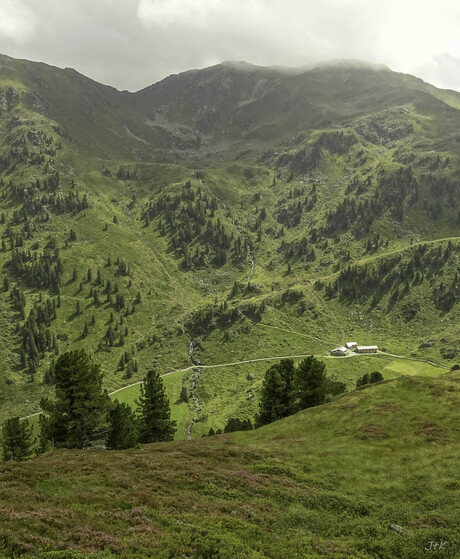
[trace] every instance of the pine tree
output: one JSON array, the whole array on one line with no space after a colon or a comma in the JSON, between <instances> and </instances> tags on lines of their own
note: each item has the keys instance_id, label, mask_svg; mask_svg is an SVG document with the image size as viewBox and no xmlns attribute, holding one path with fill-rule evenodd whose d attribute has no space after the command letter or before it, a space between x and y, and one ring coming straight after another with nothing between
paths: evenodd
<instances>
[{"instance_id":1,"label":"pine tree","mask_svg":"<svg viewBox=\"0 0 460 559\"><path fill-rule=\"evenodd\" d=\"M27 419L20 421L19 417L15 417L5 421L2 426L2 432L3 438L2 442L3 458L6 461L12 460L17 461L23 460L29 457L33 452L32 447L35 442L32 438L33 427L28 425L29 423Z\"/></svg>"},{"instance_id":2,"label":"pine tree","mask_svg":"<svg viewBox=\"0 0 460 559\"><path fill-rule=\"evenodd\" d=\"M54 441L54 446L72 448L85 448L94 440L99 438L101 433L106 427L107 412L110 407L111 403L107 393L102 391L102 374L98 365L82 350L76 350L64 354L57 360L54 371L55 391L55 400L42 399L41 406L46 414L39 417L44 440Z\"/></svg>"},{"instance_id":3,"label":"pine tree","mask_svg":"<svg viewBox=\"0 0 460 559\"><path fill-rule=\"evenodd\" d=\"M325 364L314 357L310 355L299 364L295 371L294 382L297 394L297 409L300 410L310 407L320 405L325 402L326 394L326 381Z\"/></svg>"},{"instance_id":4,"label":"pine tree","mask_svg":"<svg viewBox=\"0 0 460 559\"><path fill-rule=\"evenodd\" d=\"M138 441L138 427L136 418L129 405L125 403L120 403L116 399L109 414L110 427L107 439L107 446L109 449L122 450L134 447Z\"/></svg>"},{"instance_id":5,"label":"pine tree","mask_svg":"<svg viewBox=\"0 0 460 559\"><path fill-rule=\"evenodd\" d=\"M171 419L170 405L166 394L162 379L157 371L149 370L143 382L140 387L140 397L138 403L138 412L140 419L139 440L143 443L147 443L173 440L176 429L176 421Z\"/></svg>"},{"instance_id":6,"label":"pine tree","mask_svg":"<svg viewBox=\"0 0 460 559\"><path fill-rule=\"evenodd\" d=\"M267 370L263 381L259 406L259 412L255 419L256 427L266 425L285 416L283 403L284 396L285 384L278 366L274 365Z\"/></svg>"}]
</instances>

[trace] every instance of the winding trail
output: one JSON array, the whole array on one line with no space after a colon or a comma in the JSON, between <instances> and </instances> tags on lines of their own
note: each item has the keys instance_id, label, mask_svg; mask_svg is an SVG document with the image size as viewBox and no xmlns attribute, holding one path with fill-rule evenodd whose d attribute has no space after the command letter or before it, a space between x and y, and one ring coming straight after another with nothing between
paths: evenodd
<instances>
[{"instance_id":1,"label":"winding trail","mask_svg":"<svg viewBox=\"0 0 460 559\"><path fill-rule=\"evenodd\" d=\"M279 360L286 359L295 359L309 357L312 353L263 357L218 364L204 365L202 364L198 365L194 364L190 366L173 370L159 376L164 377L179 373L183 373L195 369L199 369L201 374L201 369L221 368L258 362ZM344 359L368 355L381 355L406 360L426 363L438 368L450 371L449 367L424 359L413 358L381 351L379 350L377 354L359 354L351 352L344 356L322 355L314 355L314 357L324 359ZM129 388L142 384L143 380L135 382L113 391L108 394L111 396ZM36 412L19 419L27 419L41 414L43 412ZM196 402L196 413L200 408L200 402ZM195 378L195 383L198 378Z\"/></svg>"}]
</instances>

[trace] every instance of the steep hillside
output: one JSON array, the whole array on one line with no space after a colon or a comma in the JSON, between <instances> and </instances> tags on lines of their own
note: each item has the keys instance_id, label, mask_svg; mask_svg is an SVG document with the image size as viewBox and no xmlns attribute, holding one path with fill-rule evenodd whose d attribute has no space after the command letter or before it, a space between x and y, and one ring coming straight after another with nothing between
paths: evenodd
<instances>
[{"instance_id":1,"label":"steep hillside","mask_svg":"<svg viewBox=\"0 0 460 559\"><path fill-rule=\"evenodd\" d=\"M371 386L348 395L334 403L307 410L256 431L189 441L157 444L130 451L58 451L20 464L3 463L0 469L0 557L71 557L52 553L56 550L73 550L75 559L93 551L97 557L219 557L223 559L304 557L414 559L429 557L459 557L458 503L459 499L458 469L460 420L459 373L449 373L437 379L409 377Z\"/></svg>"},{"instance_id":2,"label":"steep hillside","mask_svg":"<svg viewBox=\"0 0 460 559\"><path fill-rule=\"evenodd\" d=\"M386 378L425 371L424 359L445 367L432 370L435 375L460 361L460 238L459 93L440 91L418 79L379 68L349 63L296 71L228 63L171 77L135 94L119 92L74 71L0 57L0 218L2 279L0 301L3 341L0 352L4 366L0 374L0 419L37 412L40 397L52 390L55 356L73 347L90 349L104 370L106 387L111 391L138 381L151 365L164 373L183 368L172 394L185 385L192 396L186 411L178 409L189 436L199 436L237 413L250 419L256 411L260 385L270 358L310 353L325 357L329 349L352 338L387 349L387 355L328 361L328 370L352 387L362 372L381 371ZM396 366L394 354L416 360ZM220 369L200 369L198 365L229 365Z\"/></svg>"}]
</instances>

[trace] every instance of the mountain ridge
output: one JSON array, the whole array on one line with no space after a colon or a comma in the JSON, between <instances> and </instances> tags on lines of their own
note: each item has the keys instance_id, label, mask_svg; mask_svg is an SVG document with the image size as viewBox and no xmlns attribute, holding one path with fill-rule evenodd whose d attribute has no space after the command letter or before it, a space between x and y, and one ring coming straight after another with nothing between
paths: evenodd
<instances>
[{"instance_id":1,"label":"mountain ridge","mask_svg":"<svg viewBox=\"0 0 460 559\"><path fill-rule=\"evenodd\" d=\"M141 379L144 369L155 364L163 373L197 361L213 364L277 355L323 354L352 336L385 347L392 353L430 360L450 367L458 361L458 243L460 164L457 150L460 113L455 106L460 96L440 91L412 77L381 69L333 66L285 76L277 70L225 64L170 77L138 94L116 91L73 72L11 60L7 70L0 70L0 204L4 290L0 296L5 334L2 415L35 413L40 396L52 390L52 362L56 355L75 346L92 349L103 366L109 391ZM257 381L249 386L242 369L234 368L228 388L219 387L218 376L208 372L198 384L205 411L197 413L191 404L175 410L191 421L198 436L217 426L223 427L236 408L253 417L262 380L263 365L254 368ZM360 371L334 361L329 367L352 388L358 375L376 368L391 377L402 372L387 356L358 360ZM41 327L32 321L35 348L29 340L30 312L45 319ZM220 389L226 393L225 405L214 406ZM178 378L179 383L196 386L190 377Z\"/></svg>"}]
</instances>

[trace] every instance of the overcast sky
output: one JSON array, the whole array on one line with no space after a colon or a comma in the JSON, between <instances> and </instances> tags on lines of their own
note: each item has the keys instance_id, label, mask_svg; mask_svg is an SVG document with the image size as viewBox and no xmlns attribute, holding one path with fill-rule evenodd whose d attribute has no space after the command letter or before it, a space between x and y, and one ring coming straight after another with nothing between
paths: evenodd
<instances>
[{"instance_id":1,"label":"overcast sky","mask_svg":"<svg viewBox=\"0 0 460 559\"><path fill-rule=\"evenodd\" d=\"M300 66L328 60L350 58L385 64L394 70L413 74L440 87L460 90L460 2L455 0L304 0L0 0L0 53L63 67L70 67L100 82L133 91L143 88L171 74L212 65L225 60L244 60L255 64Z\"/></svg>"}]
</instances>

